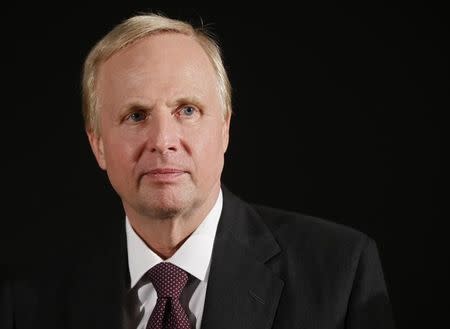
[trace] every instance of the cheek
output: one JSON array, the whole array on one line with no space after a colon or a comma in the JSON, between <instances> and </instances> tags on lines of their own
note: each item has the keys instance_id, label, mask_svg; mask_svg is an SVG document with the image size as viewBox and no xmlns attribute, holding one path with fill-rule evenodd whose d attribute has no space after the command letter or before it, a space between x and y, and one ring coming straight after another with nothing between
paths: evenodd
<instances>
[{"instance_id":1,"label":"cheek","mask_svg":"<svg viewBox=\"0 0 450 329\"><path fill-rule=\"evenodd\" d=\"M130 140L119 135L118 138L111 138L105 145L105 159L109 168L114 169L112 168L121 169L119 168L126 169L123 167L130 167L135 161L138 150L137 145L139 144Z\"/></svg>"},{"instance_id":2,"label":"cheek","mask_svg":"<svg viewBox=\"0 0 450 329\"><path fill-rule=\"evenodd\" d=\"M222 166L224 150L223 149L224 142L222 133L220 129L213 129L207 134L203 134L195 139L195 144L193 144L194 151L197 163L197 165L203 168L207 172L215 171Z\"/></svg>"}]
</instances>

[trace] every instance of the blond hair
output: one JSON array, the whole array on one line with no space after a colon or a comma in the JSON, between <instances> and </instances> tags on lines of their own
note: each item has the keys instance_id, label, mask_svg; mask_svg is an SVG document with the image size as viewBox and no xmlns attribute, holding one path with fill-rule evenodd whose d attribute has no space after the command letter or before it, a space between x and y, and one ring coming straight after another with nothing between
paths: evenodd
<instances>
[{"instance_id":1,"label":"blond hair","mask_svg":"<svg viewBox=\"0 0 450 329\"><path fill-rule=\"evenodd\" d=\"M154 34L171 32L178 33L193 37L201 46L204 50L209 58L217 76L218 90L224 112L224 118L232 113L231 92L231 87L223 62L220 48L217 42L207 30L203 27L195 28L189 23L169 18L159 14L146 14L135 16L127 19L118 25L99 41L91 50L86 58L83 68L82 83L82 109L86 130L99 135L99 128L97 102L97 96L95 90L96 82L99 66L110 58L114 54L136 41L143 38Z\"/></svg>"}]
</instances>

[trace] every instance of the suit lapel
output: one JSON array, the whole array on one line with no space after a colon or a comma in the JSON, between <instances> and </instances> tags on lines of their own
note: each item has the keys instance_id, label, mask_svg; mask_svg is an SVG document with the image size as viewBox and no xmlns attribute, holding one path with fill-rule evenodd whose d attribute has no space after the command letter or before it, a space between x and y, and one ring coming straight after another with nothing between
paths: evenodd
<instances>
[{"instance_id":1,"label":"suit lapel","mask_svg":"<svg viewBox=\"0 0 450 329\"><path fill-rule=\"evenodd\" d=\"M263 264L281 251L269 230L261 222L258 215L253 210L222 187L224 194L224 203L214 245L202 324L202 329L215 329L226 328L243 329L270 328L274 318L284 282L274 275L271 270Z\"/></svg>"}]
</instances>

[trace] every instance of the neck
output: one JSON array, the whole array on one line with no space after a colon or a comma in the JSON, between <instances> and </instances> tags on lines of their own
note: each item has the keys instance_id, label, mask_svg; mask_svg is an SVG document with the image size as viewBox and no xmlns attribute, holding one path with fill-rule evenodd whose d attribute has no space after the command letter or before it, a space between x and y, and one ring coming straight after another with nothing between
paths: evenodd
<instances>
[{"instance_id":1,"label":"neck","mask_svg":"<svg viewBox=\"0 0 450 329\"><path fill-rule=\"evenodd\" d=\"M176 252L203 221L211 210L217 199L219 190L209 196L200 206L195 209L191 209L171 218L162 219L158 218L151 218L145 215L140 214L127 207L125 209L129 222L134 230L147 245L151 249L160 257L165 260L173 256Z\"/></svg>"}]
</instances>

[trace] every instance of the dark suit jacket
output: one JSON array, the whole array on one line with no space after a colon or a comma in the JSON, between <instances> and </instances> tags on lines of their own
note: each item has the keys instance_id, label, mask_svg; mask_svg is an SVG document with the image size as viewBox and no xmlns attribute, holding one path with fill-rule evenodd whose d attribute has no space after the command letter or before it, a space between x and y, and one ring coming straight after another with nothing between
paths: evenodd
<instances>
[{"instance_id":1,"label":"dark suit jacket","mask_svg":"<svg viewBox=\"0 0 450 329\"><path fill-rule=\"evenodd\" d=\"M394 327L388 295L376 246L373 240L358 231L324 220L298 214L245 203L224 188L224 204L214 246L202 324L202 329L249 329L294 328L304 329L335 328L361 329L366 328L388 329ZM122 306L129 282L123 217L117 221L115 232L104 237L96 233L92 239L87 238L73 252L55 253L60 259L51 259L47 271L41 266L16 272L3 280L1 290L0 329L62 328L118 328L122 326Z\"/></svg>"}]
</instances>

